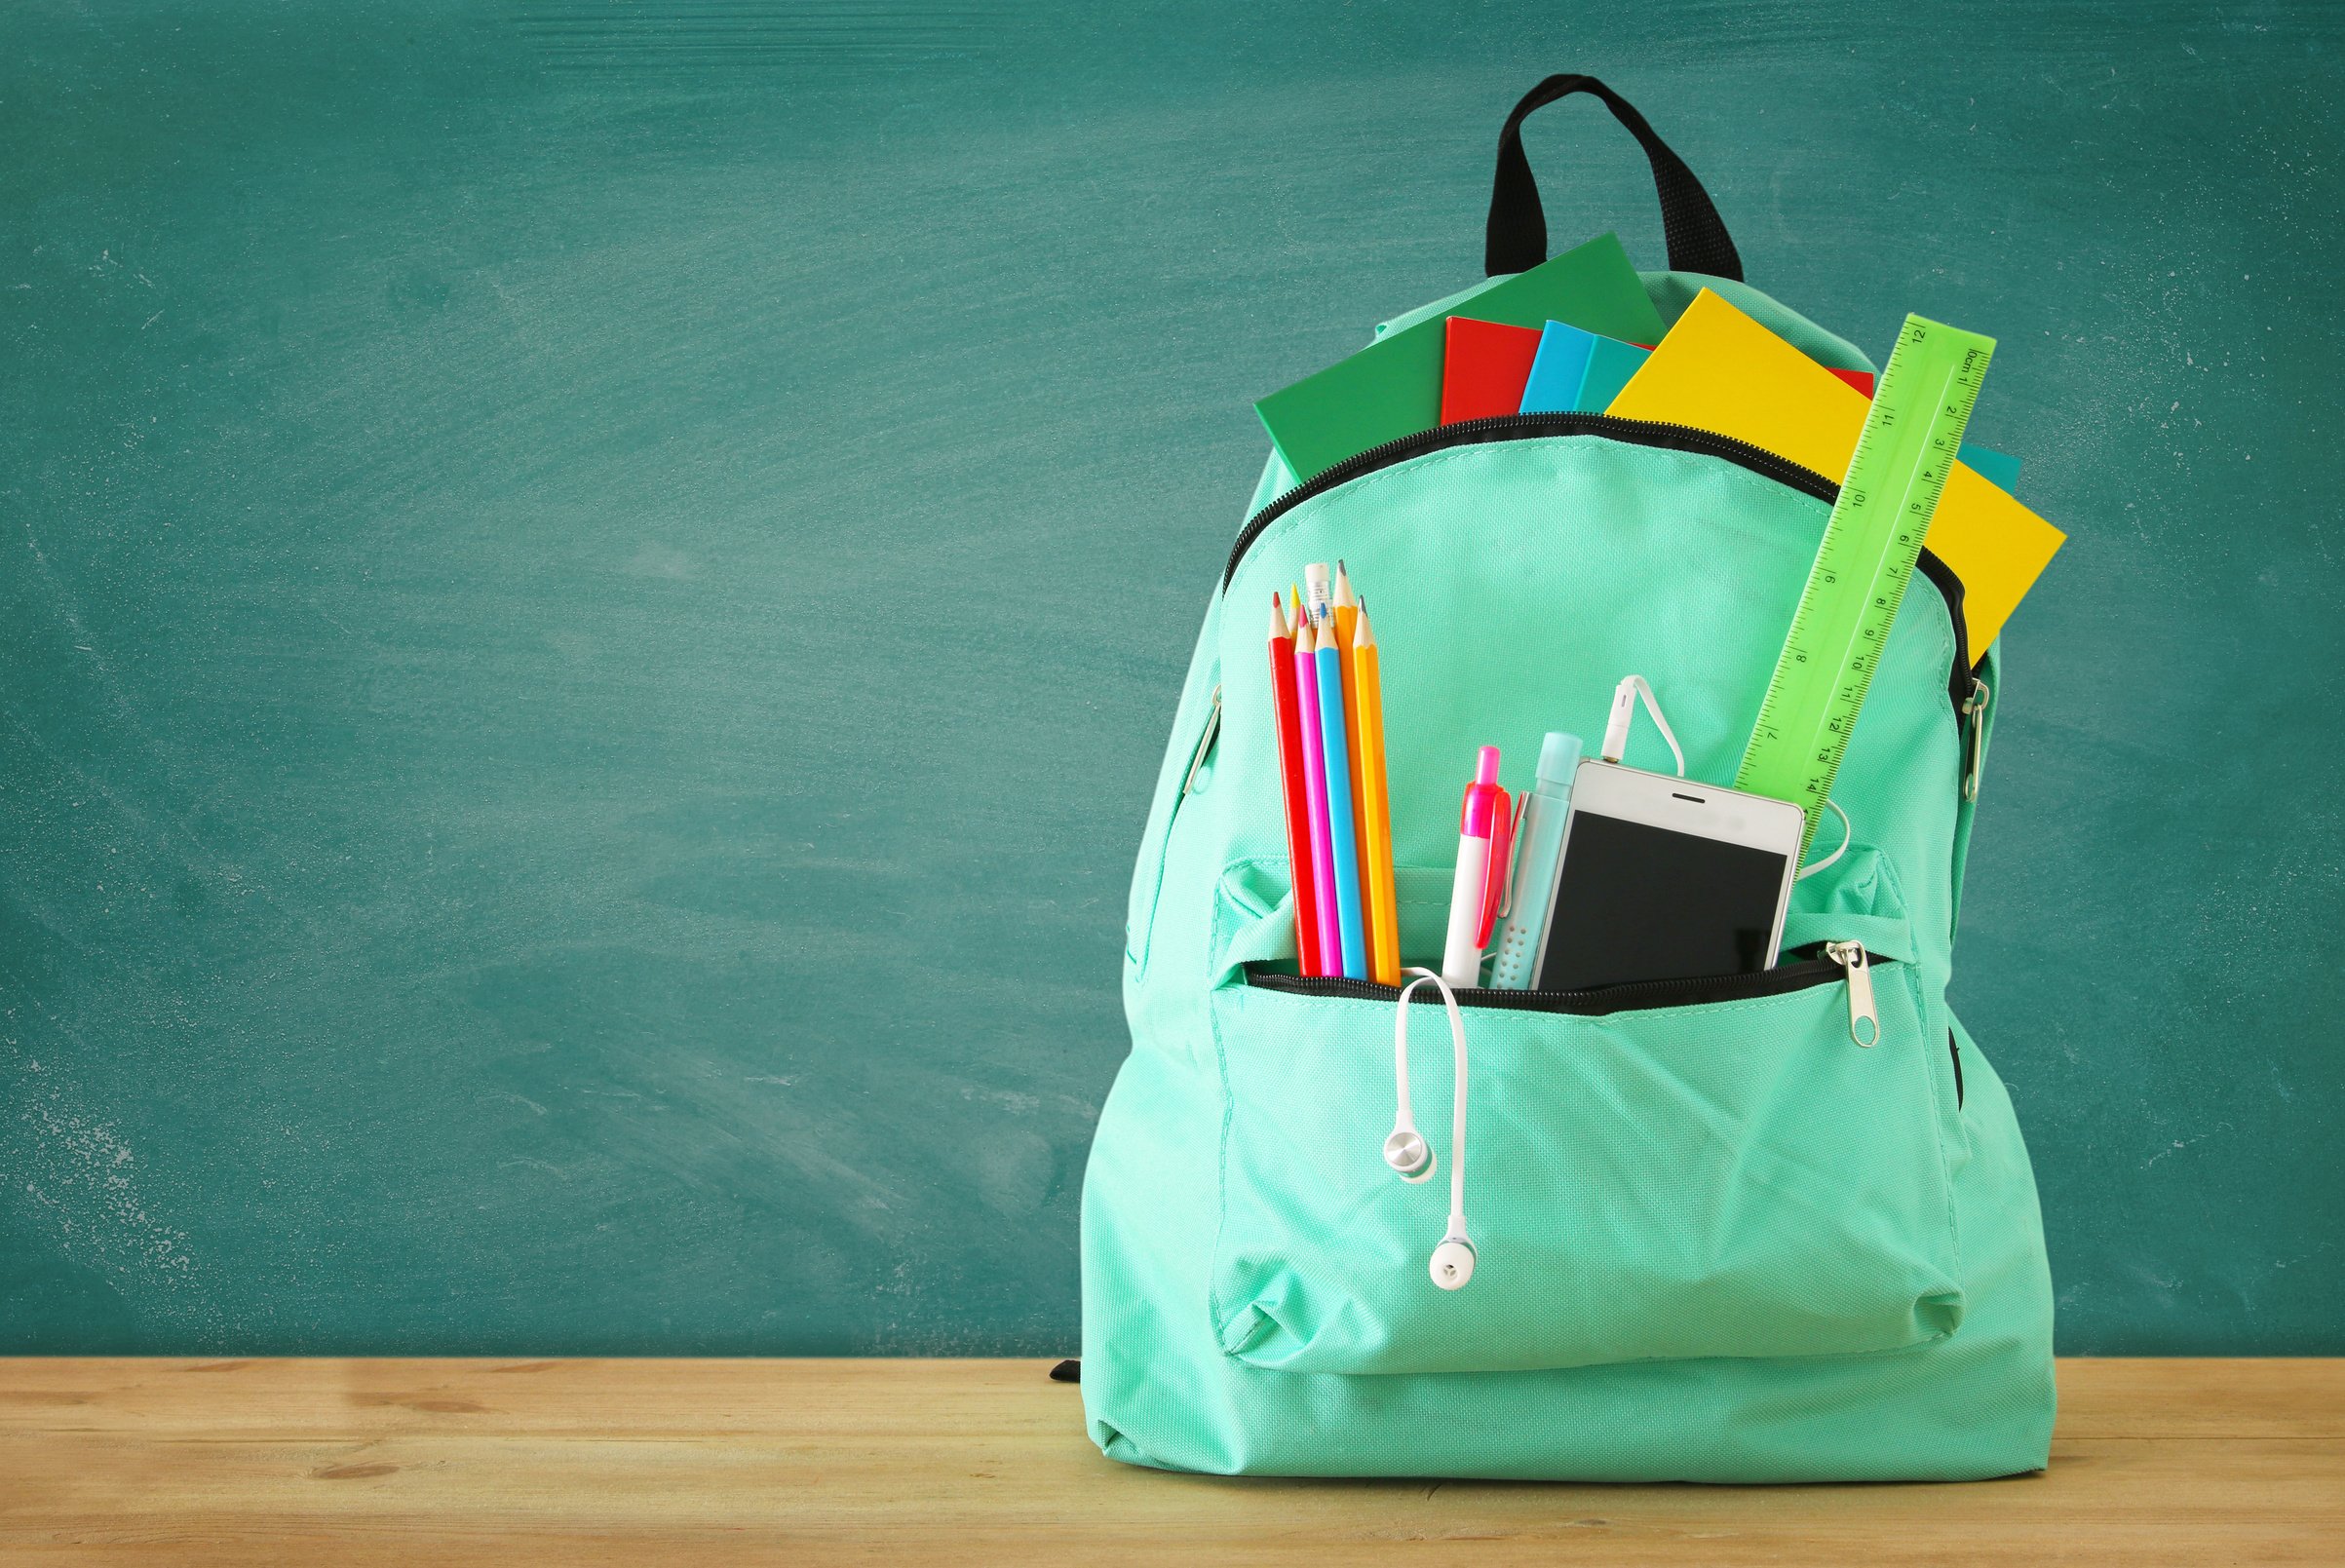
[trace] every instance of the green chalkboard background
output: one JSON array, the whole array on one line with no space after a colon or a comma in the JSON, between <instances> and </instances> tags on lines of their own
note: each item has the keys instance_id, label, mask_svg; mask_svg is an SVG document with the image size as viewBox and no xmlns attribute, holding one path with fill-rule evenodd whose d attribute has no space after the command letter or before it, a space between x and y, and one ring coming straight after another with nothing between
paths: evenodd
<instances>
[{"instance_id":1,"label":"green chalkboard background","mask_svg":"<svg viewBox=\"0 0 2345 1568\"><path fill-rule=\"evenodd\" d=\"M2345 1352L2345 526L2338 498L2345 12L2323 5L1507 4L751 0L34 4L0 22L0 1349L30 1352L1051 1353L1076 1344L1076 1197L1093 1119L1125 1048L1118 991L1124 890L1188 645L1262 457L1250 400L1359 346L1371 323L1476 279L1494 134L1516 96L1551 70L1594 71L1639 103L1710 184L1758 285L1879 353L1909 308L2001 338L1976 438L2024 457L2023 494L2073 540L2018 620L1970 881L1957 1001L2014 1089L2041 1179L2067 1352ZM1584 98L1531 124L1558 241L1616 226L1643 264L1661 264L1652 192L1634 145Z\"/></svg>"}]
</instances>

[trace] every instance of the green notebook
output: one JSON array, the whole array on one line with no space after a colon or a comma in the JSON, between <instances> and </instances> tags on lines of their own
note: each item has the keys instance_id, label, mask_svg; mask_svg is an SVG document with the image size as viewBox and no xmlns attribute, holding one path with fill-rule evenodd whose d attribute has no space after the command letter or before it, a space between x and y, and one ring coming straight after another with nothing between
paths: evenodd
<instances>
[{"instance_id":1,"label":"green notebook","mask_svg":"<svg viewBox=\"0 0 2345 1568\"><path fill-rule=\"evenodd\" d=\"M1436 316L1389 335L1349 358L1255 402L1256 410L1288 468L1303 481L1359 453L1439 424L1444 347L1444 317ZM1472 296L1466 307L1476 319L1541 329L1550 319L1628 343L1658 344L1666 328L1616 236L1607 233Z\"/></svg>"}]
</instances>

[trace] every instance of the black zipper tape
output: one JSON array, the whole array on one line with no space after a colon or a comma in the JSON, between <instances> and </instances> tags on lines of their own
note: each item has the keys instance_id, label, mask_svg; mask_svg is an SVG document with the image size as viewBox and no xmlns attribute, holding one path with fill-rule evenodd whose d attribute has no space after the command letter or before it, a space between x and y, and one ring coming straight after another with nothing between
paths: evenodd
<instances>
[{"instance_id":1,"label":"black zipper tape","mask_svg":"<svg viewBox=\"0 0 2345 1568\"><path fill-rule=\"evenodd\" d=\"M1917 564L1922 574L1938 591L1948 606L1956 653L1949 673L1948 693L1958 716L1967 716L1966 706L1976 686L1974 664L1969 651L1964 606L1965 591L1961 581L1943 561L1925 549L1919 555Z\"/></svg>"},{"instance_id":2,"label":"black zipper tape","mask_svg":"<svg viewBox=\"0 0 2345 1568\"><path fill-rule=\"evenodd\" d=\"M1830 478L1751 444L1693 427L1583 413L1537 413L1489 417L1438 426L1391 440L1342 461L1274 499L1246 521L1231 549L1221 584L1226 591L1249 549L1270 524L1299 505L1361 477L1429 453L1459 447L1543 438L1596 437L1624 443L1712 456L1828 504L1837 500L1840 485ZM1919 569L1945 600L1954 630L1955 657L1948 683L1949 696L1959 717L1974 685L1962 607L1964 588L1952 570L1925 548L1919 555Z\"/></svg>"},{"instance_id":3,"label":"black zipper tape","mask_svg":"<svg viewBox=\"0 0 2345 1568\"><path fill-rule=\"evenodd\" d=\"M1595 436L1629 443L1718 457L1828 503L1837 497L1838 485L1827 478L1748 443L1693 427L1583 413L1538 413L1487 417L1438 426L1391 440L1348 458L1280 495L1248 519L1234 544L1223 574L1226 589L1252 543L1270 524L1295 507L1359 477L1436 451L1526 439Z\"/></svg>"},{"instance_id":4,"label":"black zipper tape","mask_svg":"<svg viewBox=\"0 0 2345 1568\"><path fill-rule=\"evenodd\" d=\"M1460 1007L1594 1016L1782 996L1845 979L1844 968L1818 955L1763 971L1694 978L1644 982L1572 991L1546 991L1477 987L1452 987ZM1370 981L1322 976L1303 977L1279 971L1248 968L1248 983L1255 987L1304 997L1395 1002L1402 988ZM1441 1004L1439 990L1421 986L1412 1000ZM1890 967L1898 961L1874 956L1870 961L1874 968ZM1821 945L1801 952L1821 953Z\"/></svg>"}]
</instances>

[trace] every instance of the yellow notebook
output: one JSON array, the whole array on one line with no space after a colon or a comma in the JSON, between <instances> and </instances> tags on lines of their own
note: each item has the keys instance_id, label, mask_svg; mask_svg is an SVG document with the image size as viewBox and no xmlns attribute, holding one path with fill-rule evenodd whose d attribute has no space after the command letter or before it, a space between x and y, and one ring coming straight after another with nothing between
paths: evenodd
<instances>
[{"instance_id":1,"label":"yellow notebook","mask_svg":"<svg viewBox=\"0 0 2345 1568\"><path fill-rule=\"evenodd\" d=\"M1705 289L1605 410L1614 416L1686 425L1736 438L1838 480L1847 470L1869 405L1866 398L1718 295ZM1962 581L1970 656L1980 659L2064 540L2064 535L1965 465L1955 465L1925 544Z\"/></svg>"}]
</instances>

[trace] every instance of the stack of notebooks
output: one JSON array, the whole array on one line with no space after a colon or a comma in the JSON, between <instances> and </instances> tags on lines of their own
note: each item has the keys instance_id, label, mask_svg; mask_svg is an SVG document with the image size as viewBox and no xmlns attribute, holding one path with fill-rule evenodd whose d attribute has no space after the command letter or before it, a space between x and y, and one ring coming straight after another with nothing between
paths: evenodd
<instances>
[{"instance_id":1,"label":"stack of notebooks","mask_svg":"<svg viewBox=\"0 0 2345 1568\"><path fill-rule=\"evenodd\" d=\"M1256 402L1256 410L1298 483L1372 448L1448 423L1523 414L1582 413L1690 427L1731 437L1834 479L1845 472L1864 420L1874 377L1864 369L1821 363L1713 291L1703 290L1674 324L1665 324L1615 236L1606 235L1474 293L1451 309L1388 333L1364 351ZM2013 498L2018 461L1966 442L1930 530L1927 545L1962 581L1970 649L1982 654L2064 540L2061 533Z\"/></svg>"}]
</instances>

